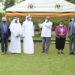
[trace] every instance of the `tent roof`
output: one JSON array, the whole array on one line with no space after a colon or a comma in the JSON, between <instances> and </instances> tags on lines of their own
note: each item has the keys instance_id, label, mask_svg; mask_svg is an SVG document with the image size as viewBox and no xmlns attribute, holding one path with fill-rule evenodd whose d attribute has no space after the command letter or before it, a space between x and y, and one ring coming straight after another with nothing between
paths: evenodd
<instances>
[{"instance_id":1,"label":"tent roof","mask_svg":"<svg viewBox=\"0 0 75 75\"><path fill-rule=\"evenodd\" d=\"M6 9L6 12L30 12L30 13L32 12L37 13L35 12L39 13L38 12L42 13L43 11L43 13L56 12L75 12L75 5L67 1L63 0L26 0L22 2L11 7Z\"/></svg>"}]
</instances>

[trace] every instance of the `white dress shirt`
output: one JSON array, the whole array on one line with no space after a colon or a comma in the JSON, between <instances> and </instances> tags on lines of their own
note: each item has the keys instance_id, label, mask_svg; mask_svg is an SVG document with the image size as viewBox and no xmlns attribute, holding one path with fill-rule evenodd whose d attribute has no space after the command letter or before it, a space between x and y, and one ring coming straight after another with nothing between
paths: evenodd
<instances>
[{"instance_id":1,"label":"white dress shirt","mask_svg":"<svg viewBox=\"0 0 75 75\"><path fill-rule=\"evenodd\" d=\"M50 22L43 22L40 27L42 28L41 35L41 37L51 37L51 32L52 26L52 22L48 21Z\"/></svg>"}]
</instances>

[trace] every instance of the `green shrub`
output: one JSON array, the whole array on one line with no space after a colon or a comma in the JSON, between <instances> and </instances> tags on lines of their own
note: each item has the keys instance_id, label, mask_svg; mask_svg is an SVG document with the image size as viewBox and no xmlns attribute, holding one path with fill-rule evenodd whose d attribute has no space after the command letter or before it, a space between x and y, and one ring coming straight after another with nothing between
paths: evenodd
<instances>
[{"instance_id":1,"label":"green shrub","mask_svg":"<svg viewBox=\"0 0 75 75\"><path fill-rule=\"evenodd\" d=\"M50 18L50 19L53 23L53 31L55 29L56 25L58 25L60 22L61 20L65 25L69 25L68 24L70 20L70 18ZM46 17L32 17L32 20L35 26L36 24L38 28L38 24L43 22L45 18ZM19 17L20 19L21 25L25 19L25 17ZM8 22L10 23L13 18L14 17L8 17ZM1 12L0 19L2 16L3 14ZM1 19L0 20L1 22Z\"/></svg>"},{"instance_id":2,"label":"green shrub","mask_svg":"<svg viewBox=\"0 0 75 75\"><path fill-rule=\"evenodd\" d=\"M0 23L2 20L2 16L5 14L1 12L0 12Z\"/></svg>"}]
</instances>

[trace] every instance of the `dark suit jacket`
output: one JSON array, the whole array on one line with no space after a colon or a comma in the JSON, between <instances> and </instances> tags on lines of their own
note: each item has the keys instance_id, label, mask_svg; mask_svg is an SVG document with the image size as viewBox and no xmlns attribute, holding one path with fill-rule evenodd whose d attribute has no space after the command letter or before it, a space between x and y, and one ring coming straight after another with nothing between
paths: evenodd
<instances>
[{"instance_id":1,"label":"dark suit jacket","mask_svg":"<svg viewBox=\"0 0 75 75\"><path fill-rule=\"evenodd\" d=\"M72 35L73 27L72 29L74 22L70 22L68 26L68 35L71 36L72 36Z\"/></svg>"},{"instance_id":2,"label":"dark suit jacket","mask_svg":"<svg viewBox=\"0 0 75 75\"><path fill-rule=\"evenodd\" d=\"M4 39L6 36L8 38L10 30L9 29L9 25L10 24L6 23L7 29L6 35L4 32L3 25L3 23L0 23L0 29L1 39Z\"/></svg>"}]
</instances>

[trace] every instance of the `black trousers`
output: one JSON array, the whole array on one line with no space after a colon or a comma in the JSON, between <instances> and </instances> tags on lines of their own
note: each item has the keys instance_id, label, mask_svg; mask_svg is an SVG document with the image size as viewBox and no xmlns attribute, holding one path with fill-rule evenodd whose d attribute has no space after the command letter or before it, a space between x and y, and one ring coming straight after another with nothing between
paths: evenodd
<instances>
[{"instance_id":1,"label":"black trousers","mask_svg":"<svg viewBox=\"0 0 75 75\"><path fill-rule=\"evenodd\" d=\"M66 38L61 38L63 37L57 38L56 36L56 49L61 50L63 50L65 46L65 42Z\"/></svg>"},{"instance_id":2,"label":"black trousers","mask_svg":"<svg viewBox=\"0 0 75 75\"><path fill-rule=\"evenodd\" d=\"M6 54L8 47L8 38L6 37L4 38L2 38L1 41L1 48L2 52L5 52Z\"/></svg>"},{"instance_id":3,"label":"black trousers","mask_svg":"<svg viewBox=\"0 0 75 75\"><path fill-rule=\"evenodd\" d=\"M70 53L73 52L75 53L75 35L73 35L69 37L70 41L69 43Z\"/></svg>"}]
</instances>

